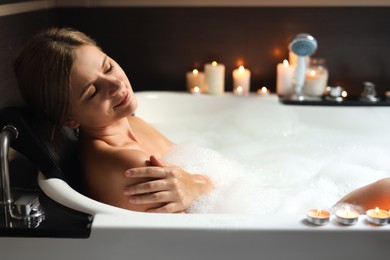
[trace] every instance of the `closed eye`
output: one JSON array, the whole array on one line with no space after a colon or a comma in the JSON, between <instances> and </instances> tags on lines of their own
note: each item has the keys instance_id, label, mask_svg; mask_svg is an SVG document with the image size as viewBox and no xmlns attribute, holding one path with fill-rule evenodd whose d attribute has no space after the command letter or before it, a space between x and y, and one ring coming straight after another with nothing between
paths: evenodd
<instances>
[{"instance_id":1,"label":"closed eye","mask_svg":"<svg viewBox=\"0 0 390 260\"><path fill-rule=\"evenodd\" d=\"M89 90L88 99L92 99L95 95L96 97L96 95L98 91L96 87L92 86L91 87L90 86L91 90Z\"/></svg>"},{"instance_id":2,"label":"closed eye","mask_svg":"<svg viewBox=\"0 0 390 260\"><path fill-rule=\"evenodd\" d=\"M109 67L103 72L107 74L107 73L111 72L114 67L114 65L110 63L109 62Z\"/></svg>"}]
</instances>

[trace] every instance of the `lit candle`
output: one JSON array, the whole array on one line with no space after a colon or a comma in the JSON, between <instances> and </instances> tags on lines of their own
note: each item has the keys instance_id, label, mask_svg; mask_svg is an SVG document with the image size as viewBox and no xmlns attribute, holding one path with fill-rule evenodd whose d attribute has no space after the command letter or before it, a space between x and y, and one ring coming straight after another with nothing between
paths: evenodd
<instances>
[{"instance_id":1,"label":"lit candle","mask_svg":"<svg viewBox=\"0 0 390 260\"><path fill-rule=\"evenodd\" d=\"M232 74L233 78L233 89L236 93L236 89L239 87L241 87L241 94L245 95L249 94L250 88L250 80L251 72L243 66L241 66L237 69L233 70Z\"/></svg>"},{"instance_id":2,"label":"lit candle","mask_svg":"<svg viewBox=\"0 0 390 260\"><path fill-rule=\"evenodd\" d=\"M263 86L263 87L257 90L257 94L262 95L266 95L270 93L268 92L270 92L266 86Z\"/></svg>"},{"instance_id":3,"label":"lit candle","mask_svg":"<svg viewBox=\"0 0 390 260\"><path fill-rule=\"evenodd\" d=\"M377 225L386 225L389 221L390 217L390 213L388 211L381 209L380 210L377 206L375 209L371 209L366 212L366 218L369 223Z\"/></svg>"},{"instance_id":4,"label":"lit candle","mask_svg":"<svg viewBox=\"0 0 390 260\"><path fill-rule=\"evenodd\" d=\"M202 89L202 88L204 81L204 73L200 72L196 69L195 69L191 72L187 72L186 76L187 84L187 91L191 92L193 91L195 86L198 86L199 90L199 93Z\"/></svg>"},{"instance_id":5,"label":"lit candle","mask_svg":"<svg viewBox=\"0 0 390 260\"><path fill-rule=\"evenodd\" d=\"M215 61L214 61L210 64L205 64L205 70L204 68L205 73L207 88L207 92L210 94L221 94L225 91L224 90L225 66L223 64L219 64Z\"/></svg>"},{"instance_id":6,"label":"lit candle","mask_svg":"<svg viewBox=\"0 0 390 260\"><path fill-rule=\"evenodd\" d=\"M294 67L289 65L289 61L285 60L281 63L277 64L277 76L276 89L277 95L282 96L287 96L285 97L292 96L293 94L293 81L292 83L294 71Z\"/></svg>"},{"instance_id":7,"label":"lit candle","mask_svg":"<svg viewBox=\"0 0 390 260\"><path fill-rule=\"evenodd\" d=\"M307 212L306 217L307 221L313 224L318 225L324 225L328 223L329 222L330 214L328 211L317 208L319 209L312 209Z\"/></svg>"},{"instance_id":8,"label":"lit candle","mask_svg":"<svg viewBox=\"0 0 390 260\"><path fill-rule=\"evenodd\" d=\"M358 212L350 208L350 206L346 206L345 208L340 209L335 212L336 221L341 224L346 225L352 225L356 224L358 220L359 214Z\"/></svg>"},{"instance_id":9,"label":"lit candle","mask_svg":"<svg viewBox=\"0 0 390 260\"><path fill-rule=\"evenodd\" d=\"M319 97L323 95L325 90L327 86L328 77L328 73L326 69L321 69L311 68L307 70L303 91L304 95L316 97Z\"/></svg>"}]
</instances>

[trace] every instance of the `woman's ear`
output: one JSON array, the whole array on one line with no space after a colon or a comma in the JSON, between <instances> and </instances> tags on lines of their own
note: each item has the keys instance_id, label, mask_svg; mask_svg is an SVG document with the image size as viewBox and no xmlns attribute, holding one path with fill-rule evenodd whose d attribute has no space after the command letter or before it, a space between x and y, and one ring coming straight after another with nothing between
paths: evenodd
<instances>
[{"instance_id":1,"label":"woman's ear","mask_svg":"<svg viewBox=\"0 0 390 260\"><path fill-rule=\"evenodd\" d=\"M79 127L80 125L80 123L73 119L70 118L66 120L64 124L65 126L75 129Z\"/></svg>"}]
</instances>

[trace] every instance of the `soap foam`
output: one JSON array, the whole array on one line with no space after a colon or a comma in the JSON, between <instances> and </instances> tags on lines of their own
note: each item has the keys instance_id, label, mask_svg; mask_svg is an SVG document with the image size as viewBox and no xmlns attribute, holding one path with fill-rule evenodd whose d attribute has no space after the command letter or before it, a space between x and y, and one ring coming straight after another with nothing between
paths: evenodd
<instances>
[{"instance_id":1,"label":"soap foam","mask_svg":"<svg viewBox=\"0 0 390 260\"><path fill-rule=\"evenodd\" d=\"M306 117L305 113L316 113L315 108L305 109L298 108L294 111L289 106L272 106L272 113L265 109L256 109L257 104L248 100L245 104L207 114L196 115L168 120L156 126L169 137L180 141L164 158L167 162L178 165L188 172L205 174L210 177L214 185L214 190L195 201L189 211L195 213L229 213L272 214L276 213L301 214L311 208L321 207L328 210L340 199L349 192L357 188L383 178L390 176L390 140L386 136L390 129L384 129L382 124L372 130L367 124L379 124L377 119L369 115L370 111L357 108L348 117L361 115L365 122L352 122L327 115L322 117Z\"/></svg>"}]
</instances>

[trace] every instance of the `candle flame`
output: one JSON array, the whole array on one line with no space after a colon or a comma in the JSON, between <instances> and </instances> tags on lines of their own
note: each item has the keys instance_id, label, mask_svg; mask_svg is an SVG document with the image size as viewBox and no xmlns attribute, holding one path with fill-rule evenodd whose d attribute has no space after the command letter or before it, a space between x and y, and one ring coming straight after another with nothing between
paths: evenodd
<instances>
[{"instance_id":1,"label":"candle flame","mask_svg":"<svg viewBox=\"0 0 390 260\"><path fill-rule=\"evenodd\" d=\"M316 71L312 70L310 72L310 76L314 77L315 75L316 77Z\"/></svg>"},{"instance_id":2,"label":"candle flame","mask_svg":"<svg viewBox=\"0 0 390 260\"><path fill-rule=\"evenodd\" d=\"M379 207L376 207L375 210L376 214L379 215Z\"/></svg>"},{"instance_id":3,"label":"candle flame","mask_svg":"<svg viewBox=\"0 0 390 260\"><path fill-rule=\"evenodd\" d=\"M239 66L238 71L241 73L243 73L245 70L244 66Z\"/></svg>"},{"instance_id":4,"label":"candle flame","mask_svg":"<svg viewBox=\"0 0 390 260\"><path fill-rule=\"evenodd\" d=\"M192 71L194 75L196 75L200 72L196 69L195 69Z\"/></svg>"},{"instance_id":5,"label":"candle flame","mask_svg":"<svg viewBox=\"0 0 390 260\"><path fill-rule=\"evenodd\" d=\"M268 91L267 87L263 86L261 89L262 94L263 93L267 93Z\"/></svg>"},{"instance_id":6,"label":"candle flame","mask_svg":"<svg viewBox=\"0 0 390 260\"><path fill-rule=\"evenodd\" d=\"M346 91L342 91L341 96L345 98L345 97L349 96L348 95Z\"/></svg>"},{"instance_id":7,"label":"candle flame","mask_svg":"<svg viewBox=\"0 0 390 260\"><path fill-rule=\"evenodd\" d=\"M240 92L239 93L243 91L243 87L242 86L238 86L236 90L238 91L236 92Z\"/></svg>"},{"instance_id":8,"label":"candle flame","mask_svg":"<svg viewBox=\"0 0 390 260\"><path fill-rule=\"evenodd\" d=\"M212 64L212 66L217 66L218 63L215 61L213 61Z\"/></svg>"},{"instance_id":9,"label":"candle flame","mask_svg":"<svg viewBox=\"0 0 390 260\"><path fill-rule=\"evenodd\" d=\"M346 215L349 215L350 211L350 206L347 206L345 207Z\"/></svg>"},{"instance_id":10,"label":"candle flame","mask_svg":"<svg viewBox=\"0 0 390 260\"><path fill-rule=\"evenodd\" d=\"M283 66L286 67L290 66L289 65L289 63L287 59L286 58L283 62Z\"/></svg>"},{"instance_id":11,"label":"candle flame","mask_svg":"<svg viewBox=\"0 0 390 260\"><path fill-rule=\"evenodd\" d=\"M320 216L322 212L321 208L318 208L317 211L317 216Z\"/></svg>"}]
</instances>

